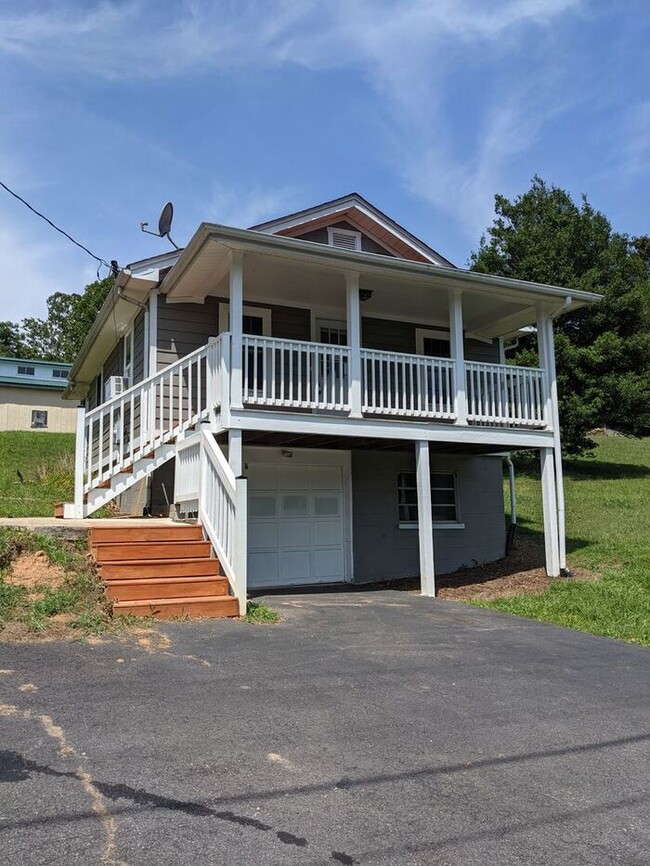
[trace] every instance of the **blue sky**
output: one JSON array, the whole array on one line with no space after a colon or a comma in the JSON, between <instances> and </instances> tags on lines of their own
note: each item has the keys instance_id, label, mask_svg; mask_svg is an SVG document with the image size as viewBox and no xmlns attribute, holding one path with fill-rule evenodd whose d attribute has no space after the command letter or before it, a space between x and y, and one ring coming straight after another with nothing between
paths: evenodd
<instances>
[{"instance_id":1,"label":"blue sky","mask_svg":"<svg viewBox=\"0 0 650 866\"><path fill-rule=\"evenodd\" d=\"M173 237L184 244L202 220L245 226L356 190L456 263L463 266L492 217L494 192L512 196L526 189L534 172L577 196L584 192L621 232L647 233L650 184L650 4L645 0L321 0L137 2L0 2L0 178L101 256L124 263L162 251L167 244L139 232L140 220L155 225L162 203L171 198L176 210ZM0 189L0 319L44 314L46 297L55 290L78 291L95 276L94 263Z\"/></svg>"}]
</instances>

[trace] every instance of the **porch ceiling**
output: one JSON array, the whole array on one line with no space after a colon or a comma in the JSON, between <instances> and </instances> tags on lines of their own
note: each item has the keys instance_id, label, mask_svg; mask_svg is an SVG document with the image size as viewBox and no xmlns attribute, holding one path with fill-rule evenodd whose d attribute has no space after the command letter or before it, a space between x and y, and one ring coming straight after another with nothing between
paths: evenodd
<instances>
[{"instance_id":1,"label":"porch ceiling","mask_svg":"<svg viewBox=\"0 0 650 866\"><path fill-rule=\"evenodd\" d=\"M385 439L338 436L306 435L291 433L273 433L248 430L243 433L243 446L259 446L291 449L292 448L347 450L413 451L414 443L398 439ZM490 444L451 443L429 442L431 453L480 454L489 454L504 453L507 449ZM222 447L228 445L228 433L217 435L217 440Z\"/></svg>"},{"instance_id":2,"label":"porch ceiling","mask_svg":"<svg viewBox=\"0 0 650 866\"><path fill-rule=\"evenodd\" d=\"M569 295L572 308L599 299L597 295L490 276L368 253L352 252L305 241L203 224L161 286L169 302L201 302L209 295L228 296L228 277L232 251L244 251L244 298L335 311L342 317L345 307L344 273L352 271L360 273L360 286L373 292L371 299L363 304L364 315L443 324L448 323L448 298L451 291L462 290L466 330L488 338L507 336L524 326L534 324L537 317L536 306L541 304L551 311L560 309Z\"/></svg>"}]
</instances>

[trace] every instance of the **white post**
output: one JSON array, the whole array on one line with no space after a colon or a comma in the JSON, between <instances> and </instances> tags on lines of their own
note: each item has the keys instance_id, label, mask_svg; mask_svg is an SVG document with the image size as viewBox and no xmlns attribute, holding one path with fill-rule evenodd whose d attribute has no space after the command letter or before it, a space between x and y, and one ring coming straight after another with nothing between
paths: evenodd
<instances>
[{"instance_id":1,"label":"white post","mask_svg":"<svg viewBox=\"0 0 650 866\"><path fill-rule=\"evenodd\" d=\"M228 432L228 461L234 475L238 478L242 476L243 472L242 445L243 438L241 429L234 428L230 428Z\"/></svg>"},{"instance_id":2,"label":"white post","mask_svg":"<svg viewBox=\"0 0 650 866\"><path fill-rule=\"evenodd\" d=\"M231 392L231 338L229 332L223 332L220 337L221 341L221 364L218 373L221 379L220 386L220 418L222 427L227 428L230 426Z\"/></svg>"},{"instance_id":3,"label":"white post","mask_svg":"<svg viewBox=\"0 0 650 866\"><path fill-rule=\"evenodd\" d=\"M450 356L454 362L456 397L455 403L456 407L457 424L467 425L467 405L466 378L464 358L464 335L463 322L462 295L461 291L454 291L449 297Z\"/></svg>"},{"instance_id":4,"label":"white post","mask_svg":"<svg viewBox=\"0 0 650 866\"><path fill-rule=\"evenodd\" d=\"M554 425L552 391L550 380L550 356L552 348L548 341L548 326L550 322L549 314L541 308L537 309L537 335L539 362L540 367L543 371L542 380L544 392L544 419L549 429Z\"/></svg>"},{"instance_id":5,"label":"white post","mask_svg":"<svg viewBox=\"0 0 650 866\"><path fill-rule=\"evenodd\" d=\"M435 597L435 575L433 525L429 444L426 440L416 442L416 464L418 515L418 526L420 566L421 595Z\"/></svg>"},{"instance_id":6,"label":"white post","mask_svg":"<svg viewBox=\"0 0 650 866\"><path fill-rule=\"evenodd\" d=\"M150 296L148 304L148 333L147 350L148 354L147 363L147 376L151 376L157 372L157 354L158 308L158 291L153 291Z\"/></svg>"},{"instance_id":7,"label":"white post","mask_svg":"<svg viewBox=\"0 0 650 866\"><path fill-rule=\"evenodd\" d=\"M243 409L242 392L243 333L243 253L236 251L232 253L230 275L230 322L231 344L231 406L236 409Z\"/></svg>"},{"instance_id":8,"label":"white post","mask_svg":"<svg viewBox=\"0 0 650 866\"><path fill-rule=\"evenodd\" d=\"M83 518L84 459L85 453L85 408L80 406L77 410L75 448L75 471L74 494L74 518Z\"/></svg>"},{"instance_id":9,"label":"white post","mask_svg":"<svg viewBox=\"0 0 650 866\"><path fill-rule=\"evenodd\" d=\"M558 399L557 380L554 345L553 325L552 320L549 316L546 326L547 361L548 369L548 380L549 384L554 442L554 459L556 482L557 508L559 543L560 569L566 569L566 528L561 439Z\"/></svg>"},{"instance_id":10,"label":"white post","mask_svg":"<svg viewBox=\"0 0 650 866\"><path fill-rule=\"evenodd\" d=\"M554 463L554 448L541 448L540 453L543 513L546 566L546 572L549 577L556 577L560 575L559 543L558 532L556 490Z\"/></svg>"},{"instance_id":11,"label":"white post","mask_svg":"<svg viewBox=\"0 0 650 866\"><path fill-rule=\"evenodd\" d=\"M347 338L350 351L349 368L348 372L349 388L350 417L357 418L362 418L361 405L361 322L359 292L359 273L346 273Z\"/></svg>"},{"instance_id":12,"label":"white post","mask_svg":"<svg viewBox=\"0 0 650 866\"><path fill-rule=\"evenodd\" d=\"M247 480L243 478L237 478L236 483L235 506L235 530L233 561L233 567L235 578L235 592L239 606L239 616L245 616L247 606Z\"/></svg>"}]
</instances>

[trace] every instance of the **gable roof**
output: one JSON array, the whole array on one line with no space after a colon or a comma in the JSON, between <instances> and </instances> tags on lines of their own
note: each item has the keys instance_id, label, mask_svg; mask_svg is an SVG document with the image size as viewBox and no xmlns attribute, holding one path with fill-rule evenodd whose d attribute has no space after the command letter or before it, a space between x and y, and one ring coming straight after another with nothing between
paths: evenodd
<instances>
[{"instance_id":1,"label":"gable roof","mask_svg":"<svg viewBox=\"0 0 650 866\"><path fill-rule=\"evenodd\" d=\"M351 193L342 197L250 227L252 231L296 237L307 232L344 220L371 237L393 254L404 259L450 267L456 267L436 251L393 220L357 193Z\"/></svg>"}]
</instances>

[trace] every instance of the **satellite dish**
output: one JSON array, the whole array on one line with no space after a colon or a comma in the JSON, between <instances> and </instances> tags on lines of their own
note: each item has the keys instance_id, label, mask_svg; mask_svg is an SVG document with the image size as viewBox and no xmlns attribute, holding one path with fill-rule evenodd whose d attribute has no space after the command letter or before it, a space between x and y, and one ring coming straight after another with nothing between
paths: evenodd
<instances>
[{"instance_id":1,"label":"satellite dish","mask_svg":"<svg viewBox=\"0 0 650 866\"><path fill-rule=\"evenodd\" d=\"M141 231L159 237L166 237L175 248L179 249L171 237L170 233L173 216L173 203L167 202L164 206L159 217L158 228L158 233L148 230L148 222L140 223Z\"/></svg>"},{"instance_id":2,"label":"satellite dish","mask_svg":"<svg viewBox=\"0 0 650 866\"><path fill-rule=\"evenodd\" d=\"M173 218L173 205L171 202L167 202L164 206L161 212L158 225L159 235L162 237L168 236L170 231Z\"/></svg>"}]
</instances>

